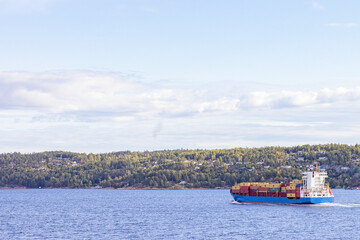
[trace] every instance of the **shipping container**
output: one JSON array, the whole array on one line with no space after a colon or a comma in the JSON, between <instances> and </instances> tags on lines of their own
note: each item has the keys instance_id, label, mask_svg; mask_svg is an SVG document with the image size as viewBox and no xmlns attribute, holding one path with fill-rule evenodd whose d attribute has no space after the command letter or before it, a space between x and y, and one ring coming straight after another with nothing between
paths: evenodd
<instances>
[{"instance_id":1,"label":"shipping container","mask_svg":"<svg viewBox=\"0 0 360 240\"><path fill-rule=\"evenodd\" d=\"M301 180L293 180L292 183L295 184L302 184L303 181Z\"/></svg>"},{"instance_id":2,"label":"shipping container","mask_svg":"<svg viewBox=\"0 0 360 240\"><path fill-rule=\"evenodd\" d=\"M282 197L286 197L287 195L287 193L286 192L283 192L279 193L279 196Z\"/></svg>"},{"instance_id":3,"label":"shipping container","mask_svg":"<svg viewBox=\"0 0 360 240\"><path fill-rule=\"evenodd\" d=\"M287 197L291 197L294 198L295 197L295 193L287 193Z\"/></svg>"},{"instance_id":4,"label":"shipping container","mask_svg":"<svg viewBox=\"0 0 360 240\"><path fill-rule=\"evenodd\" d=\"M249 196L258 196L257 193L258 192L250 191L249 194Z\"/></svg>"},{"instance_id":5,"label":"shipping container","mask_svg":"<svg viewBox=\"0 0 360 240\"><path fill-rule=\"evenodd\" d=\"M270 189L269 188L263 187L259 187L258 191L261 192L266 192Z\"/></svg>"},{"instance_id":6,"label":"shipping container","mask_svg":"<svg viewBox=\"0 0 360 240\"><path fill-rule=\"evenodd\" d=\"M252 184L249 182L244 182L240 183L240 186L249 186Z\"/></svg>"},{"instance_id":7,"label":"shipping container","mask_svg":"<svg viewBox=\"0 0 360 240\"><path fill-rule=\"evenodd\" d=\"M289 185L291 186L287 186L286 189L287 190L295 190L296 189L296 185Z\"/></svg>"},{"instance_id":8,"label":"shipping container","mask_svg":"<svg viewBox=\"0 0 360 240\"><path fill-rule=\"evenodd\" d=\"M267 192L267 196L270 197L278 197L278 195L279 197L278 192Z\"/></svg>"},{"instance_id":9,"label":"shipping container","mask_svg":"<svg viewBox=\"0 0 360 240\"><path fill-rule=\"evenodd\" d=\"M281 186L281 184L277 183L276 183L269 184L269 187L272 188L280 188Z\"/></svg>"},{"instance_id":10,"label":"shipping container","mask_svg":"<svg viewBox=\"0 0 360 240\"><path fill-rule=\"evenodd\" d=\"M269 188L269 191L280 191L280 188Z\"/></svg>"}]
</instances>

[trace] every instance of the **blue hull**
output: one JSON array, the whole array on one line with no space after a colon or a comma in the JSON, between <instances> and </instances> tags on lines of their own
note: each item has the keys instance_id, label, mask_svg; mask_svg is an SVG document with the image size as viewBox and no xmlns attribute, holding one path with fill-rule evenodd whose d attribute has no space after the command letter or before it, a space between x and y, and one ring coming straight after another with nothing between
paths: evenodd
<instances>
[{"instance_id":1,"label":"blue hull","mask_svg":"<svg viewBox=\"0 0 360 240\"><path fill-rule=\"evenodd\" d=\"M239 202L248 203L263 203L284 204L311 204L326 203L330 203L334 202L334 198L332 197L324 197L310 198L290 199L286 197L266 197L246 196L240 196L236 194L231 193L235 201Z\"/></svg>"}]
</instances>

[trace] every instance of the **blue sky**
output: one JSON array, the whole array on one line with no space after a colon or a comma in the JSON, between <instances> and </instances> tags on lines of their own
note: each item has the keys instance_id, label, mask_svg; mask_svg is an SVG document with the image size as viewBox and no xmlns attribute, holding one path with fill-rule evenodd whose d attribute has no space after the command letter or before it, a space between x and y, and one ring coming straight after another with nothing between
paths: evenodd
<instances>
[{"instance_id":1,"label":"blue sky","mask_svg":"<svg viewBox=\"0 0 360 240\"><path fill-rule=\"evenodd\" d=\"M84 152L103 152L123 150L145 150L191 148L222 148L325 143L340 143L357 144L360 136L359 108L360 100L360 15L360 1L310 1L306 0L288 1L212 1L138 0L118 1L18 0L0 0L0 152L28 152L50 150L66 150Z\"/></svg>"}]
</instances>

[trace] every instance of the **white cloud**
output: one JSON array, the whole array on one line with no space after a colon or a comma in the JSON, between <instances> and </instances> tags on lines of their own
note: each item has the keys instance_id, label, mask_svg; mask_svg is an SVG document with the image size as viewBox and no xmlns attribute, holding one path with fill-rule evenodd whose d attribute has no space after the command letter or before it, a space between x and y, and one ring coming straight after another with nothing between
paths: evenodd
<instances>
[{"instance_id":1,"label":"white cloud","mask_svg":"<svg viewBox=\"0 0 360 240\"><path fill-rule=\"evenodd\" d=\"M314 92L290 91L283 90L285 91L273 92L254 92L250 93L246 100L243 102L247 105L257 107L268 107L273 108L292 107L296 107L307 106L312 105L317 103L317 97L318 93Z\"/></svg>"},{"instance_id":2,"label":"white cloud","mask_svg":"<svg viewBox=\"0 0 360 240\"><path fill-rule=\"evenodd\" d=\"M328 23L330 24L326 24L326 26L333 27L338 27L349 28L356 27L357 25L357 23Z\"/></svg>"},{"instance_id":3,"label":"white cloud","mask_svg":"<svg viewBox=\"0 0 360 240\"><path fill-rule=\"evenodd\" d=\"M241 102L242 106L249 107L257 107L278 108L282 108L303 107L321 105L326 104L330 104L335 102L348 101L360 101L360 87L356 87L349 89L342 87L333 89L325 88L318 91L290 91L286 90L275 92L268 92L264 91L258 92L252 92L247 95Z\"/></svg>"},{"instance_id":4,"label":"white cloud","mask_svg":"<svg viewBox=\"0 0 360 240\"><path fill-rule=\"evenodd\" d=\"M244 95L240 93L241 97L228 97L225 92L220 95L210 94L207 89L175 89L147 84L118 73L111 73L76 71L69 71L65 72L48 72L40 73L18 72L0 72L0 109L20 109L40 111L45 115L49 114L66 115L85 120L105 118L121 121L125 119L167 117L179 117L209 112L228 113L241 111L247 109L266 108L270 109L306 107L326 104L330 105L337 102L360 100L360 87L348 88L341 87L333 89L328 88L310 91L293 91L289 90L271 91L254 91Z\"/></svg>"},{"instance_id":5,"label":"white cloud","mask_svg":"<svg viewBox=\"0 0 360 240\"><path fill-rule=\"evenodd\" d=\"M43 109L44 111L56 113L78 111L96 111L101 110L105 111L120 110L126 110L127 107L135 108L135 106L129 106L129 103L135 105L140 101L144 101L144 96L136 92L144 92L145 85L133 81L122 79L118 74L107 74L87 72L75 72L45 73L7 72L0 74L0 96L2 96L0 106L7 108L28 108ZM140 104L136 107L140 109Z\"/></svg>"},{"instance_id":6,"label":"white cloud","mask_svg":"<svg viewBox=\"0 0 360 240\"><path fill-rule=\"evenodd\" d=\"M75 72L50 72L40 73L18 72L4 72L0 73L0 108L7 109L17 108L26 109L35 109L40 110L46 113L61 114L60 113L86 115L89 117L96 115L101 112L105 115L109 115L114 119L123 119L124 116L131 117L135 116L142 117L171 116L179 116L211 111L235 111L239 100L223 97L216 99L204 100L204 92L200 90L188 90L157 87L134 80L117 73L104 73L79 71Z\"/></svg>"}]
</instances>

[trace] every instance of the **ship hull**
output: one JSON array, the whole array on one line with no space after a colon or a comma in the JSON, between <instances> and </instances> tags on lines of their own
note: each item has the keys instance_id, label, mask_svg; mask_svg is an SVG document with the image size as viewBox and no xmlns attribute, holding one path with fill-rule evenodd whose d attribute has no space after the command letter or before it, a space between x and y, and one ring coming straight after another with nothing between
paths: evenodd
<instances>
[{"instance_id":1,"label":"ship hull","mask_svg":"<svg viewBox=\"0 0 360 240\"><path fill-rule=\"evenodd\" d=\"M235 201L242 203L261 203L282 204L313 204L326 203L330 203L334 202L334 197L316 197L308 198L290 199L286 197L272 197L244 196L240 196L236 194L231 193Z\"/></svg>"}]
</instances>

